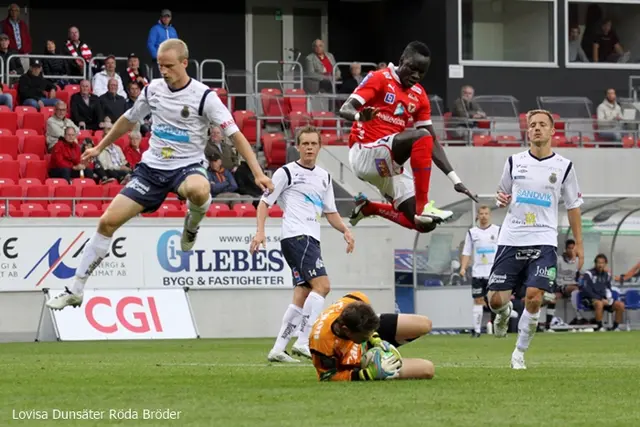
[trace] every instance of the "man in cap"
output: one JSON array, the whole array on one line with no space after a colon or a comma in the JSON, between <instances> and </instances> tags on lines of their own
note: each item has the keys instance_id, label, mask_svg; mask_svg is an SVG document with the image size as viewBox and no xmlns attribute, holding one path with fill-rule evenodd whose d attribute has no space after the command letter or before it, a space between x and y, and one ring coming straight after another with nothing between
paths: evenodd
<instances>
[{"instance_id":1,"label":"man in cap","mask_svg":"<svg viewBox=\"0 0 640 427\"><path fill-rule=\"evenodd\" d=\"M49 81L42 76L42 64L40 59L31 59L30 68L27 72L20 77L18 90L19 98L22 102L22 105L31 106L35 108L39 111L42 106L55 106L57 102L55 86Z\"/></svg>"},{"instance_id":2,"label":"man in cap","mask_svg":"<svg viewBox=\"0 0 640 427\"><path fill-rule=\"evenodd\" d=\"M171 11L167 9L163 9L159 20L150 30L147 42L147 47L152 57L154 63L157 63L158 48L163 41L174 38L177 39L178 35L176 29L171 25L172 17Z\"/></svg>"}]
</instances>

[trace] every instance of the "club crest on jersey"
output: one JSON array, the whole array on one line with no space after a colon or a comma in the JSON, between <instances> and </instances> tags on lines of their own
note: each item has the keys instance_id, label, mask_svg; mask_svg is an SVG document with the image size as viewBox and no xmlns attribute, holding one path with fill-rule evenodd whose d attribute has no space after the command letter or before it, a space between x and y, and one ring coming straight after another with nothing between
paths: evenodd
<instances>
[{"instance_id":1,"label":"club crest on jersey","mask_svg":"<svg viewBox=\"0 0 640 427\"><path fill-rule=\"evenodd\" d=\"M391 173L385 159L379 158L375 160L376 168L379 174L379 176L384 177L390 177Z\"/></svg>"},{"instance_id":2,"label":"club crest on jersey","mask_svg":"<svg viewBox=\"0 0 640 427\"><path fill-rule=\"evenodd\" d=\"M549 181L551 184L555 184L557 181L557 177L556 173L551 173L550 178L549 176Z\"/></svg>"},{"instance_id":3,"label":"club crest on jersey","mask_svg":"<svg viewBox=\"0 0 640 427\"><path fill-rule=\"evenodd\" d=\"M409 113L413 114L416 110L416 105L412 103L409 103L408 105L408 109Z\"/></svg>"},{"instance_id":4,"label":"club crest on jersey","mask_svg":"<svg viewBox=\"0 0 640 427\"><path fill-rule=\"evenodd\" d=\"M190 114L188 106L185 105L181 111L181 117L186 119L187 118L188 118Z\"/></svg>"},{"instance_id":5,"label":"club crest on jersey","mask_svg":"<svg viewBox=\"0 0 640 427\"><path fill-rule=\"evenodd\" d=\"M394 110L394 115L399 116L399 115L403 115L405 111L403 106L402 104L398 104L396 107L395 112Z\"/></svg>"},{"instance_id":6,"label":"club crest on jersey","mask_svg":"<svg viewBox=\"0 0 640 427\"><path fill-rule=\"evenodd\" d=\"M408 96L408 98L416 102L418 102L418 98L413 93L409 93Z\"/></svg>"},{"instance_id":7,"label":"club crest on jersey","mask_svg":"<svg viewBox=\"0 0 640 427\"><path fill-rule=\"evenodd\" d=\"M384 102L389 104L393 104L395 101L395 94L393 93L387 92L384 99Z\"/></svg>"}]
</instances>

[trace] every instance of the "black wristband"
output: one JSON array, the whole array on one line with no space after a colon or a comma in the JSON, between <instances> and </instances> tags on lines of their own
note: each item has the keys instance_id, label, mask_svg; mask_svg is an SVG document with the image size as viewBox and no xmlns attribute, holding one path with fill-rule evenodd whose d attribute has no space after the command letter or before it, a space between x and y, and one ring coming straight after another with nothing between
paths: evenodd
<instances>
[{"instance_id":1,"label":"black wristband","mask_svg":"<svg viewBox=\"0 0 640 427\"><path fill-rule=\"evenodd\" d=\"M351 376L351 381L361 381L362 379L360 376L361 369L359 368L357 368L353 370ZM364 373L365 379L369 379L367 378L368 376L366 370Z\"/></svg>"}]
</instances>

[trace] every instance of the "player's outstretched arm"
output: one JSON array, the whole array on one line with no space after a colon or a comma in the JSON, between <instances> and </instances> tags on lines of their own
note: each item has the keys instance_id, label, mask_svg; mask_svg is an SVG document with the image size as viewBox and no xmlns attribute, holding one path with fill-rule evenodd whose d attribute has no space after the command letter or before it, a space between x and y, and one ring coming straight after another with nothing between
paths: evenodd
<instances>
[{"instance_id":1,"label":"player's outstretched arm","mask_svg":"<svg viewBox=\"0 0 640 427\"><path fill-rule=\"evenodd\" d=\"M249 142L243 134L239 130L229 137L233 143L238 152L244 159L247 163L255 179L256 183L263 191L267 189L272 192L273 188L273 183L264 173L258 162L257 158Z\"/></svg>"},{"instance_id":2,"label":"player's outstretched arm","mask_svg":"<svg viewBox=\"0 0 640 427\"><path fill-rule=\"evenodd\" d=\"M127 133L131 131L135 126L137 122L130 122L124 115L120 116L111 129L102 139L98 145L85 151L82 155L82 161L87 161L98 156L101 152Z\"/></svg>"},{"instance_id":3,"label":"player's outstretched arm","mask_svg":"<svg viewBox=\"0 0 640 427\"><path fill-rule=\"evenodd\" d=\"M344 119L351 122L356 121L364 122L372 120L378 113L378 109L371 107L364 107L363 109L363 105L358 99L351 97L343 104L338 113L339 116Z\"/></svg>"}]
</instances>

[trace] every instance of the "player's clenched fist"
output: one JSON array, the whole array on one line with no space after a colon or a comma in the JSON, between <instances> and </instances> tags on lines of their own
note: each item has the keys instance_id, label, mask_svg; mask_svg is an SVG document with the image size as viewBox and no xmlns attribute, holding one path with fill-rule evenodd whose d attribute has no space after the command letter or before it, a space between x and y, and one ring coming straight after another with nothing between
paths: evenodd
<instances>
[{"instance_id":1,"label":"player's clenched fist","mask_svg":"<svg viewBox=\"0 0 640 427\"><path fill-rule=\"evenodd\" d=\"M257 232L250 244L250 253L252 253L256 252L259 248L261 244L265 250L266 248L266 240L264 232Z\"/></svg>"},{"instance_id":2,"label":"player's clenched fist","mask_svg":"<svg viewBox=\"0 0 640 427\"><path fill-rule=\"evenodd\" d=\"M357 121L364 122L370 121L374 119L380 110L378 108L370 107L364 107L357 115Z\"/></svg>"},{"instance_id":3,"label":"player's clenched fist","mask_svg":"<svg viewBox=\"0 0 640 427\"><path fill-rule=\"evenodd\" d=\"M511 201L512 196L509 194L504 193L499 191L496 196L496 205L501 208L509 205Z\"/></svg>"},{"instance_id":4,"label":"player's clenched fist","mask_svg":"<svg viewBox=\"0 0 640 427\"><path fill-rule=\"evenodd\" d=\"M87 148L82 154L81 158L81 162L85 163L89 162L94 158L98 157L101 151L98 147Z\"/></svg>"},{"instance_id":5,"label":"player's clenched fist","mask_svg":"<svg viewBox=\"0 0 640 427\"><path fill-rule=\"evenodd\" d=\"M269 192L273 191L274 187L272 180L264 174L261 174L255 178L255 182L258 187L263 191L268 190Z\"/></svg>"}]
</instances>

